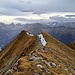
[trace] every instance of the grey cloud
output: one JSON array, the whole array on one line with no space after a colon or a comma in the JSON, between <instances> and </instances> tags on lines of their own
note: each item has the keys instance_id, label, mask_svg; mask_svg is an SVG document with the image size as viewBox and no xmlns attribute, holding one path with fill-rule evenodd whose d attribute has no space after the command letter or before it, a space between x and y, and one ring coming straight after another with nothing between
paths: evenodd
<instances>
[{"instance_id":1,"label":"grey cloud","mask_svg":"<svg viewBox=\"0 0 75 75\"><path fill-rule=\"evenodd\" d=\"M27 19L23 18L15 18L15 20L20 21L27 21Z\"/></svg>"},{"instance_id":2,"label":"grey cloud","mask_svg":"<svg viewBox=\"0 0 75 75\"><path fill-rule=\"evenodd\" d=\"M17 10L11 10L11 9L0 9L0 15L10 15L10 16L13 16L13 15L18 15L17 11L18 12ZM8 11L10 11L9 13ZM14 12L14 11L16 11ZM16 13L17 13L17 14Z\"/></svg>"},{"instance_id":3,"label":"grey cloud","mask_svg":"<svg viewBox=\"0 0 75 75\"><path fill-rule=\"evenodd\" d=\"M27 5L26 5L24 9L28 9L33 10L33 13L40 14L41 12L41 14L45 12L75 12L75 1L69 0L70 1L66 0L36 0L36 2L35 2L32 0L32 3Z\"/></svg>"},{"instance_id":4,"label":"grey cloud","mask_svg":"<svg viewBox=\"0 0 75 75\"><path fill-rule=\"evenodd\" d=\"M29 12L32 11L30 9L25 9L25 5L30 3L29 1L26 2L26 1L21 0L22 2L19 1L19 0L15 0L15 2L13 0L0 0L0 15L8 15L8 16L12 16L13 15L13 16L21 16L21 15L25 15L25 12ZM24 13L21 13L24 12ZM23 2L23 3L22 3Z\"/></svg>"},{"instance_id":5,"label":"grey cloud","mask_svg":"<svg viewBox=\"0 0 75 75\"><path fill-rule=\"evenodd\" d=\"M49 18L54 21L66 21L70 22L75 21L75 18L68 18L61 16L54 16Z\"/></svg>"},{"instance_id":6,"label":"grey cloud","mask_svg":"<svg viewBox=\"0 0 75 75\"><path fill-rule=\"evenodd\" d=\"M33 10L32 10L20 9L21 12L33 12Z\"/></svg>"},{"instance_id":7,"label":"grey cloud","mask_svg":"<svg viewBox=\"0 0 75 75\"><path fill-rule=\"evenodd\" d=\"M72 18L70 17L75 17L75 15L65 15L65 17L69 17Z\"/></svg>"},{"instance_id":8,"label":"grey cloud","mask_svg":"<svg viewBox=\"0 0 75 75\"><path fill-rule=\"evenodd\" d=\"M23 13L26 12L33 12L33 14L41 14L47 12L75 12L75 0L0 0L0 9L5 9L5 10L4 11L7 16L8 15L11 14L11 16L14 9L14 13L13 16L16 12L15 9L19 11L17 12L20 12L20 15L22 11ZM10 14L6 14L6 11L7 9L8 10L9 9L11 9L11 12L10 10L8 11L7 12ZM1 12L0 10L0 14L3 14Z\"/></svg>"},{"instance_id":9,"label":"grey cloud","mask_svg":"<svg viewBox=\"0 0 75 75\"><path fill-rule=\"evenodd\" d=\"M33 3L31 1L27 1L27 2L20 0L19 2L23 4L28 4Z\"/></svg>"},{"instance_id":10,"label":"grey cloud","mask_svg":"<svg viewBox=\"0 0 75 75\"><path fill-rule=\"evenodd\" d=\"M14 19L20 22L24 22L33 23L37 23L48 22L48 20L44 19L32 19L20 18L16 18ZM49 19L49 21L50 21L50 20Z\"/></svg>"},{"instance_id":11,"label":"grey cloud","mask_svg":"<svg viewBox=\"0 0 75 75\"><path fill-rule=\"evenodd\" d=\"M46 13L46 11L34 11L33 14L39 14L37 15L44 13Z\"/></svg>"},{"instance_id":12,"label":"grey cloud","mask_svg":"<svg viewBox=\"0 0 75 75\"><path fill-rule=\"evenodd\" d=\"M20 12L19 10L15 9L0 9L0 14L1 16L5 15L10 16L25 16L29 14L31 14L31 12ZM26 11L27 11L27 10L26 9Z\"/></svg>"}]
</instances>

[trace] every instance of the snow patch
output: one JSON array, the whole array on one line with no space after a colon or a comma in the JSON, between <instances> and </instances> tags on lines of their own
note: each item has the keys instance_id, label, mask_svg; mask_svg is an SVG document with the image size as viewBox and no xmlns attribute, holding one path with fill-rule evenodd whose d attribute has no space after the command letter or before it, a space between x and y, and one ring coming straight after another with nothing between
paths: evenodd
<instances>
[{"instance_id":1,"label":"snow patch","mask_svg":"<svg viewBox=\"0 0 75 75\"><path fill-rule=\"evenodd\" d=\"M35 36L33 34L26 32L26 34L30 36Z\"/></svg>"},{"instance_id":2,"label":"snow patch","mask_svg":"<svg viewBox=\"0 0 75 75\"><path fill-rule=\"evenodd\" d=\"M43 46L45 46L47 42L46 43L45 39L42 34L39 34L38 36L40 39Z\"/></svg>"}]
</instances>

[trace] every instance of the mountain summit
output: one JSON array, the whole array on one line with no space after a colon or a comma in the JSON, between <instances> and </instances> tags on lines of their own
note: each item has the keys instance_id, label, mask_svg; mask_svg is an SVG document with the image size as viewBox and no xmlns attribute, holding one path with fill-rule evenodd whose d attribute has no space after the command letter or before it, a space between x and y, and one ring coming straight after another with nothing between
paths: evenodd
<instances>
[{"instance_id":1,"label":"mountain summit","mask_svg":"<svg viewBox=\"0 0 75 75\"><path fill-rule=\"evenodd\" d=\"M75 75L75 50L72 49L67 46L59 41L48 34L44 32L39 33L41 34L34 35L28 32L23 30L15 39L2 50L2 52L0 52L0 75Z\"/></svg>"}]
</instances>

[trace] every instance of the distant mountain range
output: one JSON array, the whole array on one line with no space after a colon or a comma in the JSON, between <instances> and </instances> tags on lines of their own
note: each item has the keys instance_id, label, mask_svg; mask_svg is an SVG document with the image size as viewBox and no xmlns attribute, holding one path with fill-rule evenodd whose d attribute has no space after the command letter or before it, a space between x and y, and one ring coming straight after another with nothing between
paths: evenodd
<instances>
[{"instance_id":1,"label":"distant mountain range","mask_svg":"<svg viewBox=\"0 0 75 75\"><path fill-rule=\"evenodd\" d=\"M38 34L35 35L30 33L31 32L25 31L24 30L18 35L17 36L17 37L3 49L0 53L0 75L75 75L75 50L71 49L71 48L59 41L47 33L46 32L42 32Z\"/></svg>"},{"instance_id":2,"label":"distant mountain range","mask_svg":"<svg viewBox=\"0 0 75 75\"><path fill-rule=\"evenodd\" d=\"M66 44L70 43L74 41L75 41L75 22L53 22L49 23L40 23L26 24L17 24L15 25L14 23L8 24L0 23L0 48L3 48L4 47L16 37L20 32L20 31L25 30L32 32L34 34L36 34L43 31L48 33L57 39Z\"/></svg>"}]
</instances>

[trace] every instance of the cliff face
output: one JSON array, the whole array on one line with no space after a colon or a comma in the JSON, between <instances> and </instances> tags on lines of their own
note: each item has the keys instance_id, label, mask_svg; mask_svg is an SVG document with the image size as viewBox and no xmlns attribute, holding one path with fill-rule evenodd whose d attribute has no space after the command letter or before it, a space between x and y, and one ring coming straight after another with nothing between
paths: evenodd
<instances>
[{"instance_id":1,"label":"cliff face","mask_svg":"<svg viewBox=\"0 0 75 75\"><path fill-rule=\"evenodd\" d=\"M37 35L34 35L26 31L23 31L6 47L5 48L0 54L0 75L75 75L75 59L74 61L75 57L75 51L70 48L64 44L60 42L48 34L44 32L41 33Z\"/></svg>"}]
</instances>

